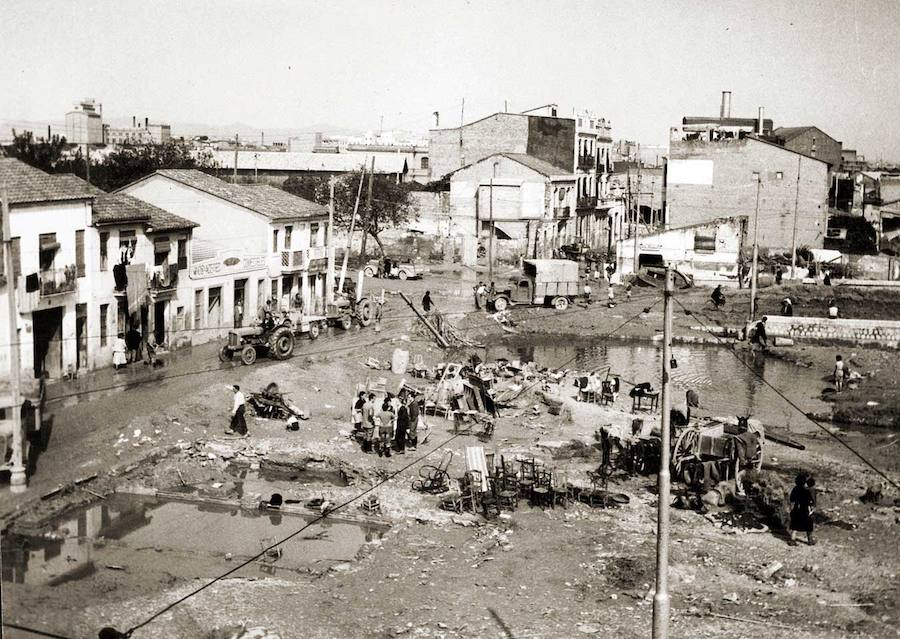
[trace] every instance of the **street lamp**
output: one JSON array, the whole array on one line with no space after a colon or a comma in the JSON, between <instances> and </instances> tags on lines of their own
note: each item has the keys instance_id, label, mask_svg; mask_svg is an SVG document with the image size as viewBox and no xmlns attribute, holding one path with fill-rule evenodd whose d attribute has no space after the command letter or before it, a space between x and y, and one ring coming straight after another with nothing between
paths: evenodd
<instances>
[{"instance_id":1,"label":"street lamp","mask_svg":"<svg viewBox=\"0 0 900 639\"><path fill-rule=\"evenodd\" d=\"M751 290L750 313L750 321L754 320L756 309L757 277L758 261L758 233L759 207L761 183L761 175L758 171L752 174L757 184L756 193L756 201L753 230L753 246L751 270Z\"/></svg>"}]
</instances>

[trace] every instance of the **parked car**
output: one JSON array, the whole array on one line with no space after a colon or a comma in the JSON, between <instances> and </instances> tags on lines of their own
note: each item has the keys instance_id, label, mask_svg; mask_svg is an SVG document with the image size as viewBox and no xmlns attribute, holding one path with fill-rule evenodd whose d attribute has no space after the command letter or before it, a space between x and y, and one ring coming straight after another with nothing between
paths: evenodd
<instances>
[{"instance_id":1,"label":"parked car","mask_svg":"<svg viewBox=\"0 0 900 639\"><path fill-rule=\"evenodd\" d=\"M406 258L398 258L386 257L380 260L371 260L367 262L364 268L364 272L367 277L381 277L404 280L420 278L429 271L429 268Z\"/></svg>"}]
</instances>

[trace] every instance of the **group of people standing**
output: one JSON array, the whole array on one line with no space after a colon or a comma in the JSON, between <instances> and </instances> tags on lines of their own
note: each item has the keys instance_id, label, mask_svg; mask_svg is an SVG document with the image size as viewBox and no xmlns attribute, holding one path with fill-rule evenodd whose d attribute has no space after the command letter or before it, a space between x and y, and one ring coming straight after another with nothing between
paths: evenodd
<instances>
[{"instance_id":1,"label":"group of people standing","mask_svg":"<svg viewBox=\"0 0 900 639\"><path fill-rule=\"evenodd\" d=\"M484 281L479 281L476 287L474 287L474 298L476 310L487 310L489 301L492 299L496 291L494 282L491 282L489 287Z\"/></svg>"},{"instance_id":2,"label":"group of people standing","mask_svg":"<svg viewBox=\"0 0 900 639\"><path fill-rule=\"evenodd\" d=\"M374 393L359 392L352 411L354 435L361 443L363 452L376 454L390 458L393 449L397 454L404 454L407 448L415 451L418 443L418 428L421 420L420 403L413 392L403 391L397 399L388 393L379 405Z\"/></svg>"},{"instance_id":3,"label":"group of people standing","mask_svg":"<svg viewBox=\"0 0 900 639\"><path fill-rule=\"evenodd\" d=\"M144 364L151 365L156 364L156 353L158 345L152 332L145 337L137 329L135 325L125 333L119 332L112 345L113 365L116 370L124 367L131 363L135 363L143 360Z\"/></svg>"}]
</instances>

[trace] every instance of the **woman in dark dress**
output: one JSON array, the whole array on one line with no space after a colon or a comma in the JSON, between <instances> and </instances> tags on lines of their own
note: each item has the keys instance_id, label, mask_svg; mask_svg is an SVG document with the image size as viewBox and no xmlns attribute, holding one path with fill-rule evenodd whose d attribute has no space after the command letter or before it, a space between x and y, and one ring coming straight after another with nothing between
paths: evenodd
<instances>
[{"instance_id":1,"label":"woman in dark dress","mask_svg":"<svg viewBox=\"0 0 900 639\"><path fill-rule=\"evenodd\" d=\"M790 518L790 540L792 544L796 544L796 532L806 532L809 545L813 545L817 542L813 538L813 515L815 500L813 493L807 485L807 477L801 473L795 480L795 485L791 492L789 497L791 505Z\"/></svg>"},{"instance_id":2,"label":"woman in dark dress","mask_svg":"<svg viewBox=\"0 0 900 639\"><path fill-rule=\"evenodd\" d=\"M407 440L407 434L409 427L409 413L406 405L402 401L397 412L396 423L396 427L394 437L394 447L398 454L404 454Z\"/></svg>"}]
</instances>

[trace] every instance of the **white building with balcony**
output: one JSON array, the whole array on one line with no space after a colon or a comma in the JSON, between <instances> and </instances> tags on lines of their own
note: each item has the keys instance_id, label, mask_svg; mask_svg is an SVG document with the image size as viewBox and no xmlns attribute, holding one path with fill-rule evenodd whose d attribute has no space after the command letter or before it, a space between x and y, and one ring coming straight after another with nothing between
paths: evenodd
<instances>
[{"instance_id":1,"label":"white building with balcony","mask_svg":"<svg viewBox=\"0 0 900 639\"><path fill-rule=\"evenodd\" d=\"M193 231L186 282L179 281L179 299L184 286L189 292L189 309L184 313L195 344L224 336L229 328L252 321L263 304L270 298L278 306L303 304L309 312L325 312L326 274L333 261L333 250L326 249L328 214L324 207L268 185L234 185L194 169L168 169L158 171L117 191L199 224Z\"/></svg>"},{"instance_id":2,"label":"white building with balcony","mask_svg":"<svg viewBox=\"0 0 900 639\"><path fill-rule=\"evenodd\" d=\"M13 259L13 273L3 273L0 282L0 333L3 344L7 342L10 287L14 287L18 310L16 331L19 348L21 376L23 380L38 379L45 375L52 379L90 366L87 341L90 330L89 309L92 296L88 257L91 247L91 207L93 199L102 192L73 175L50 175L12 158L0 158L0 183L5 184L10 204L10 247ZM10 380L10 347L0 348L0 380Z\"/></svg>"},{"instance_id":3,"label":"white building with balcony","mask_svg":"<svg viewBox=\"0 0 900 639\"><path fill-rule=\"evenodd\" d=\"M96 321L92 322L89 347L93 352L92 367L106 366L112 363L112 344L118 333L126 333L133 328L145 336L153 335L157 344L173 348L192 343L190 313L193 292L187 277L191 237L197 224L130 196L122 194L103 194L94 201L92 216L95 250L90 259L93 294L92 311L96 313Z\"/></svg>"}]
</instances>

